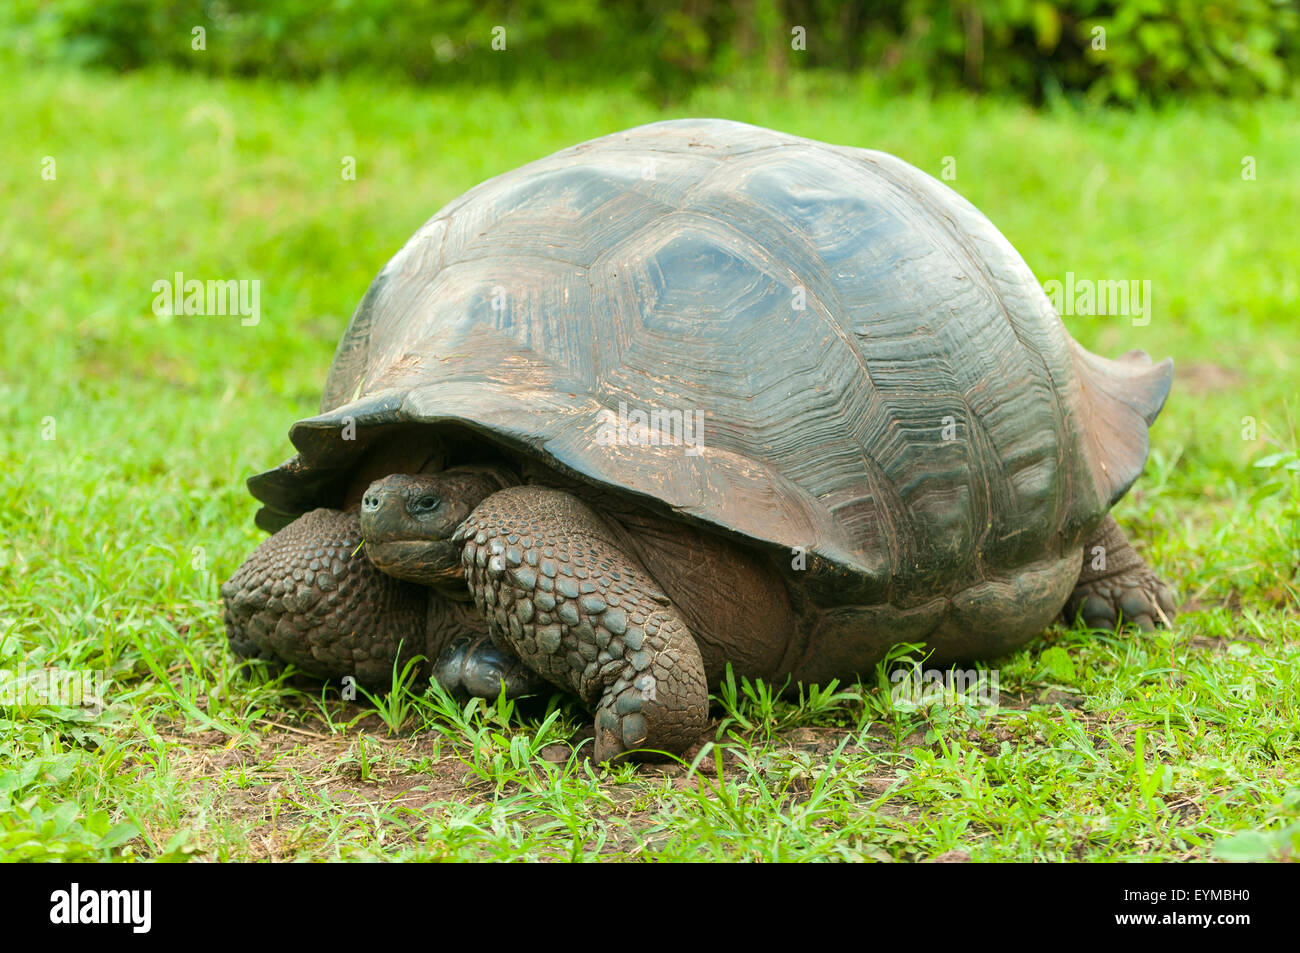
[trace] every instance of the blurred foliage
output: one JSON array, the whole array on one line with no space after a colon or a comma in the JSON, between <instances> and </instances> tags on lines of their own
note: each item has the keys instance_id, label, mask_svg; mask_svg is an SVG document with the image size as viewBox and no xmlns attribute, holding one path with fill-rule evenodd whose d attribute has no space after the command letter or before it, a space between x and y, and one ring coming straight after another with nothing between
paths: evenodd
<instances>
[{"instance_id":1,"label":"blurred foliage","mask_svg":"<svg viewBox=\"0 0 1300 953\"><path fill-rule=\"evenodd\" d=\"M1063 93L1100 101L1158 100L1182 93L1207 92L1237 96L1294 90L1300 71L1300 0L715 0L298 0L178 2L171 0L0 0L0 40L19 60L56 61L126 70L156 63L219 74L299 79L353 71L433 84L518 82L581 83L631 80L659 99L678 98L694 86L746 68L783 77L792 70L870 71L895 88L922 89L960 86L1041 100Z\"/></svg>"}]
</instances>

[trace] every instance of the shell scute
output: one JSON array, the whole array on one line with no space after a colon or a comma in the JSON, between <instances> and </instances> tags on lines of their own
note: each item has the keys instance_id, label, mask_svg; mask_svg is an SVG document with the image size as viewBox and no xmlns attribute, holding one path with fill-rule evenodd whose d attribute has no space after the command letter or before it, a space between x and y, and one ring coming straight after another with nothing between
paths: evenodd
<instances>
[{"instance_id":1,"label":"shell scute","mask_svg":"<svg viewBox=\"0 0 1300 953\"><path fill-rule=\"evenodd\" d=\"M1025 565L1078 544L1142 467L1148 424L1167 390L1167 372L1133 369L1089 355L1073 343L1023 260L983 215L949 189L893 156L819 143L719 120L684 120L641 127L562 151L478 186L440 212L403 247L366 292L339 346L318 416L298 423L290 434L300 456L250 483L270 527L315 504L366 449L338 436L345 417L361 428L402 423L468 427L491 441L674 514L774 548L807 550L810 574L857 600L910 599L974 583L992 568ZM699 446L602 440L612 416L629 409L703 422ZM1101 413L1120 420L1110 441L1095 438Z\"/></svg>"}]
</instances>

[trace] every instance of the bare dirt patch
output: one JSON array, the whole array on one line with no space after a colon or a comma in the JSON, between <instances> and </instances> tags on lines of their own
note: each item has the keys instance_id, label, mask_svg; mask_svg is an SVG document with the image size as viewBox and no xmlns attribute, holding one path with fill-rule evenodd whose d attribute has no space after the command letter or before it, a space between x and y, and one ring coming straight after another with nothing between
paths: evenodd
<instances>
[{"instance_id":1,"label":"bare dirt patch","mask_svg":"<svg viewBox=\"0 0 1300 953\"><path fill-rule=\"evenodd\" d=\"M1203 362L1181 365L1175 369L1176 387L1189 393L1199 395L1229 390L1239 387L1245 380L1244 375L1234 369L1213 363Z\"/></svg>"},{"instance_id":2,"label":"bare dirt patch","mask_svg":"<svg viewBox=\"0 0 1300 953\"><path fill-rule=\"evenodd\" d=\"M284 723L263 722L264 731L233 738L215 729L197 734L162 734L172 745L169 762L174 778L213 796L196 798L196 803L210 802L222 822L246 832L251 859L280 859L293 855L293 829L311 820L309 802L324 801L339 807L373 808L382 813L401 807L427 812L447 803L468 804L482 799L469 770L442 737L430 732L401 738L386 738L377 718L374 725L362 723L349 732L330 734Z\"/></svg>"}]
</instances>

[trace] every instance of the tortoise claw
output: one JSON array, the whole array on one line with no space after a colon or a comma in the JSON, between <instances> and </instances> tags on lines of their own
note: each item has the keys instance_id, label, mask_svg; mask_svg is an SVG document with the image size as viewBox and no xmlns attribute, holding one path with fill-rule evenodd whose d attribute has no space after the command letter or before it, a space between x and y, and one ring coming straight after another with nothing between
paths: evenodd
<instances>
[{"instance_id":1,"label":"tortoise claw","mask_svg":"<svg viewBox=\"0 0 1300 953\"><path fill-rule=\"evenodd\" d=\"M1064 613L1067 623L1079 618L1091 629L1113 630L1120 623L1133 623L1143 631L1171 627L1176 611L1173 593L1149 570L1144 567L1136 571L1099 579L1080 585L1071 596Z\"/></svg>"}]
</instances>

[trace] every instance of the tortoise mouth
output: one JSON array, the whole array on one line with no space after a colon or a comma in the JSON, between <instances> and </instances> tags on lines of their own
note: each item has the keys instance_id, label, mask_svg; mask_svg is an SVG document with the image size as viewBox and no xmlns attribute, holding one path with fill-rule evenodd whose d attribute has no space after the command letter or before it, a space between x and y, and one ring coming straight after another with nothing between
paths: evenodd
<instances>
[{"instance_id":1,"label":"tortoise mouth","mask_svg":"<svg viewBox=\"0 0 1300 953\"><path fill-rule=\"evenodd\" d=\"M365 542L364 552L374 566L392 577L436 587L442 594L467 601L471 597L465 581L465 573L460 558L460 547L448 540L408 539L386 539Z\"/></svg>"}]
</instances>

